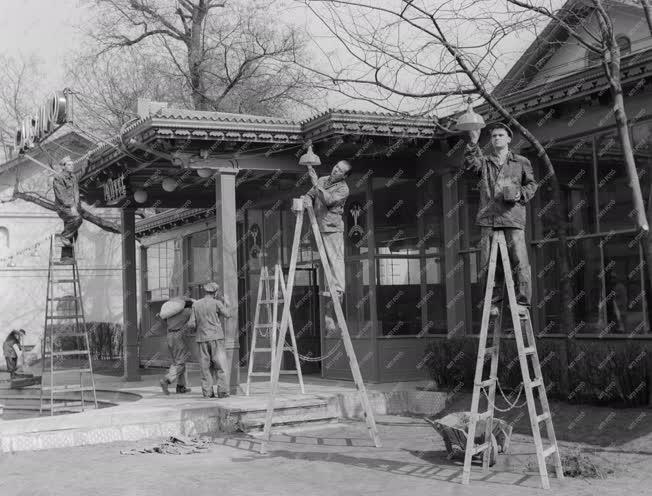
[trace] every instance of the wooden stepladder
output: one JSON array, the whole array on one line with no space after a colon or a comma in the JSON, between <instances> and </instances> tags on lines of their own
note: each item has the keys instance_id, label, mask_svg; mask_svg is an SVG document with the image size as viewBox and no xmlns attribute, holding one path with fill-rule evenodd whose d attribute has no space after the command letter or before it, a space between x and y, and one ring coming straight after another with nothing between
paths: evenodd
<instances>
[{"instance_id":1,"label":"wooden stepladder","mask_svg":"<svg viewBox=\"0 0 652 496\"><path fill-rule=\"evenodd\" d=\"M97 400L89 342L88 331L86 326L78 265L74 254L72 258L61 259L55 256L55 251L62 245L59 235L51 236L46 297L44 335L42 343L42 365L40 403L40 413L48 409L53 416L57 409L79 408L83 411L86 407L84 395L85 391L92 391L93 403L97 409ZM78 375L80 382L71 384L61 384L61 380L56 379L62 376ZM67 393L79 392L79 400L70 398ZM65 362L72 359L74 366Z\"/></svg>"},{"instance_id":2,"label":"wooden stepladder","mask_svg":"<svg viewBox=\"0 0 652 496\"><path fill-rule=\"evenodd\" d=\"M297 216L292 247L286 294L291 295L293 290L295 274L304 216L304 210L307 211L313 234L319 253L330 295L336 295L333 271L326 254L322 237L311 204L304 207L302 199L294 199L292 209ZM373 442L376 447L382 447L374 417L355 353L339 298L331 296L338 324L341 330L343 343L348 357L354 381L359 392L368 431ZM263 437L261 444L260 453L266 453L266 443L270 441L275 398L278 393L278 386L280 367L280 360L276 359L273 363L271 386L266 415ZM274 357L279 357L285 341L285 335L289 326L291 303L286 297L276 346L277 350Z\"/></svg>"},{"instance_id":3,"label":"wooden stepladder","mask_svg":"<svg viewBox=\"0 0 652 496\"><path fill-rule=\"evenodd\" d=\"M505 236L503 230L495 230L492 239L482 317L471 407L471 417L468 429L462 480L463 485L469 483L472 459L475 454L483 453L483 472L488 472L492 444L491 439L492 435L496 388L498 384L498 368L501 333L501 311L494 321L491 347L487 345L491 303L495 281L498 252L500 250L506 287L521 371L542 486L546 489L550 487L546 462L546 457L553 455L557 479L563 479L563 469L544 383L529 311L519 315ZM484 442L480 445L475 445L476 428L478 420L485 420ZM549 446L544 449L540 428L540 422L545 422ZM490 378L482 379L486 355L490 354ZM486 412L478 413L481 392L486 395L488 406ZM535 399L536 390L541 408L541 413L537 411ZM534 374L533 379L530 374L530 363ZM526 344L523 334L523 326L525 330ZM488 388L488 392L483 389Z\"/></svg>"},{"instance_id":4,"label":"wooden stepladder","mask_svg":"<svg viewBox=\"0 0 652 496\"><path fill-rule=\"evenodd\" d=\"M255 376L271 377L274 363L277 358L282 362L282 352L287 351L292 351L295 362L296 370L280 370L279 374L297 375L302 394L305 394L304 385L294 330L291 317L288 321L291 341L291 346L285 345L281 348L281 355L276 356L276 348L279 327L278 316L279 303L290 302L291 297L288 293L280 264L276 264L274 268L274 275L270 276L267 267L263 266L261 270L255 313L246 387L246 395L250 395L250 388L251 378ZM270 371L253 372L255 355L261 353L270 352ZM269 340L269 346L261 347L256 347L258 335ZM267 319L263 321L263 313ZM273 293L271 286L273 282Z\"/></svg>"}]
</instances>

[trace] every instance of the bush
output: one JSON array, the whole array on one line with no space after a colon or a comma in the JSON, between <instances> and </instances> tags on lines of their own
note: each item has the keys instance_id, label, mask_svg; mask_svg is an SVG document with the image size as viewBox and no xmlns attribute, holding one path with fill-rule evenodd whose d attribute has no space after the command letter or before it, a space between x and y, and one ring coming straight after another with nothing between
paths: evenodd
<instances>
[{"instance_id":1,"label":"bush","mask_svg":"<svg viewBox=\"0 0 652 496\"><path fill-rule=\"evenodd\" d=\"M123 333L121 324L105 322L86 322L86 328L88 333L91 356L97 359L113 359L122 357L123 351ZM71 336L66 336L66 333L70 333L74 331L74 324L58 324L53 326L53 330L58 336L58 343L54 346L58 349L65 350L79 349L85 347L81 337Z\"/></svg>"},{"instance_id":2,"label":"bush","mask_svg":"<svg viewBox=\"0 0 652 496\"><path fill-rule=\"evenodd\" d=\"M549 397L574 402L587 402L601 404L618 404L624 406L636 406L647 405L650 379L646 365L648 344L638 341L624 343L603 341L548 339L539 339L536 343L544 381ZM472 390L476 364L478 339L473 337L443 339L432 342L426 351L427 363L431 377L441 389L459 389ZM518 388L522 380L520 364L517 356L515 339L501 338L498 376L501 387L505 390ZM486 359L483 378L488 378L490 360ZM563 382L567 382L568 391L564 391Z\"/></svg>"}]
</instances>

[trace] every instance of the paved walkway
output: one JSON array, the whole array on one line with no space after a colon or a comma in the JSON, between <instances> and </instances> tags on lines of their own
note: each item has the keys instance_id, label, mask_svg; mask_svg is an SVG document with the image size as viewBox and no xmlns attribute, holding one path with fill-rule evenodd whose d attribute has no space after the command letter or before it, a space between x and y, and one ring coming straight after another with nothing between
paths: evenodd
<instances>
[{"instance_id":1,"label":"paved walkway","mask_svg":"<svg viewBox=\"0 0 652 496\"><path fill-rule=\"evenodd\" d=\"M154 445L158 440L4 455L0 460L0 494L66 496L101 494L134 496L163 494L222 495L296 496L371 495L386 496L447 495L486 495L515 496L545 494L583 496L638 495L649 494L652 470L652 457L639 455L610 479L585 481L570 479L559 481L551 478L552 492L539 489L538 474L526 471L533 456L531 440L517 435L513 443L514 455L500 456L497 464L486 477L475 467L471 486L460 485L460 464L446 459L444 447L438 435L420 419L385 416L377 418L384 447L373 448L362 422L347 422L333 427L275 435L266 455L258 455L258 439L246 435L217 437L213 446L204 453L188 455L139 454L121 455L120 450Z\"/></svg>"}]
</instances>

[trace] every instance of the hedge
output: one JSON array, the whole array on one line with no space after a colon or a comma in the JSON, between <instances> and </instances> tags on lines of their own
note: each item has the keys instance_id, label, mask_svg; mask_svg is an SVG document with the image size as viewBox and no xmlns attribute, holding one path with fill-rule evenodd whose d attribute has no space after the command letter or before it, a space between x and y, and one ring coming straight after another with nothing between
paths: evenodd
<instances>
[{"instance_id":1,"label":"hedge","mask_svg":"<svg viewBox=\"0 0 652 496\"><path fill-rule=\"evenodd\" d=\"M625 406L640 406L648 404L651 379L647 362L650 358L647 341L616 342L595 340L555 339L538 339L537 349L549 397L577 403L607 404ZM472 390L477 354L478 339L471 337L438 340L430 344L426 351L428 369L431 377L441 389L455 389ZM503 338L500 345L499 371L498 378L503 390L517 389L521 382L521 372L516 350L516 344L513 339ZM489 359L486 360L483 378L488 378Z\"/></svg>"}]
</instances>

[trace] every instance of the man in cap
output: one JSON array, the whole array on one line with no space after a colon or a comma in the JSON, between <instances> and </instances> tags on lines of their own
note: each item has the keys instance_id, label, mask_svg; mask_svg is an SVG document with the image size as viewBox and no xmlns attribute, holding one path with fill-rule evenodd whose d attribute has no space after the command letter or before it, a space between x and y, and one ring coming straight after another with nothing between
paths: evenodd
<instances>
[{"instance_id":1,"label":"man in cap","mask_svg":"<svg viewBox=\"0 0 652 496\"><path fill-rule=\"evenodd\" d=\"M188 323L191 317L192 313L193 300L189 298L175 297L166 302L161 309L161 317L165 319L167 327L167 339L168 349L172 359L172 363L166 375L161 379L160 384L163 391L167 396L169 393L169 386L176 381L176 393L181 394L191 392L191 389L187 385L186 363L190 356L190 351L185 341L188 329Z\"/></svg>"},{"instance_id":2,"label":"man in cap","mask_svg":"<svg viewBox=\"0 0 652 496\"><path fill-rule=\"evenodd\" d=\"M345 203L349 195L349 189L345 179L350 173L352 166L347 160L341 160L333 168L330 175L319 178L312 167L308 166L309 175L313 186L303 197L304 204L309 204L313 205L315 216L323 241L324 248L334 276L335 292L341 304L342 303L345 286L344 237L344 222L342 217ZM337 330L334 319L334 311L332 299L327 304L324 310L324 318L326 331L330 333ZM325 296L331 297L331 293L321 293Z\"/></svg>"},{"instance_id":3,"label":"man in cap","mask_svg":"<svg viewBox=\"0 0 652 496\"><path fill-rule=\"evenodd\" d=\"M227 307L228 303L225 296L223 301L215 297L219 287L215 282L209 282L203 286L205 296L193 304L191 316L187 327L196 328L196 340L198 345L201 376L202 396L210 398L216 397L213 387L217 382L217 396L221 398L229 396L229 374L230 370L227 358L225 343L225 337L220 320L220 315L229 319L230 313Z\"/></svg>"},{"instance_id":4,"label":"man in cap","mask_svg":"<svg viewBox=\"0 0 652 496\"><path fill-rule=\"evenodd\" d=\"M63 220L64 228L60 235L63 242L61 258L73 258L73 246L76 241L78 235L78 231L82 222L78 181L73 172L73 161L69 156L65 156L60 162L60 167L58 172L53 181L53 187L55 199L55 208L59 217Z\"/></svg>"},{"instance_id":5,"label":"man in cap","mask_svg":"<svg viewBox=\"0 0 652 496\"><path fill-rule=\"evenodd\" d=\"M6 362L8 371L12 380L16 377L16 373L18 360L18 356L14 347L17 346L22 351L21 339L27 333L21 328L20 330L12 330L3 343L3 352Z\"/></svg>"},{"instance_id":6,"label":"man in cap","mask_svg":"<svg viewBox=\"0 0 652 496\"><path fill-rule=\"evenodd\" d=\"M528 159L512 152L509 148L513 135L511 129L503 124L496 124L490 128L490 151L485 155L478 144L481 130L469 131L470 142L466 147L464 157L464 166L467 171L471 171L479 175L480 202L476 222L481 228L480 255L480 276L484 286L487 277L491 243L494 231L499 229L504 232L508 248L510 262L514 276L518 315L524 315L531 304L531 276L524 231L526 220L526 205L533 197L537 188L532 167ZM498 316L504 281L502 264L498 263L496 273L496 281L492 298L491 316Z\"/></svg>"}]
</instances>

